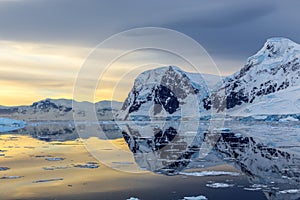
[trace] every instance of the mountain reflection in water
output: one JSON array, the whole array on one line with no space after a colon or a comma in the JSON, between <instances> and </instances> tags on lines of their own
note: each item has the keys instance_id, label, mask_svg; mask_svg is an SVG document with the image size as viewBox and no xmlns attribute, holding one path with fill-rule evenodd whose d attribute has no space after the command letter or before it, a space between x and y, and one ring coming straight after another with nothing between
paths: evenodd
<instances>
[{"instance_id":1,"label":"mountain reflection in water","mask_svg":"<svg viewBox=\"0 0 300 200\"><path fill-rule=\"evenodd\" d=\"M167 122L163 124L148 124L143 126L135 124L126 124L122 129L123 136L134 156L136 162L141 168L167 175L176 175L186 168L190 168L201 159L199 157L199 152L203 147L204 141L217 141L210 153L211 154L231 165L245 174L253 185L249 190L262 189L268 199L300 199L299 189L300 177L300 156L283 150L266 145L254 137L234 133L228 128L213 134L203 130L207 129L208 124L203 124L195 126L195 122L185 122L180 124L179 122Z\"/></svg>"},{"instance_id":2,"label":"mountain reflection in water","mask_svg":"<svg viewBox=\"0 0 300 200\"><path fill-rule=\"evenodd\" d=\"M228 164L245 174L252 185L247 189L252 190L262 190L268 199L290 199L295 200L300 198L299 186L300 178L300 155L285 148L285 149L267 145L256 137L239 133L238 128L232 129L223 129L214 134L208 134L209 121L190 122L168 121L163 123L151 122L125 122L119 123L115 122L85 123L78 125L77 130L73 123L42 123L30 124L25 128L13 132L19 134L29 134L35 138L46 141L65 141L74 140L79 137L77 131L84 130L91 133L83 138L95 137L91 130L96 126L100 126L106 137L101 140L120 138L123 137L132 153L137 164L140 168L164 175L176 175L187 169L198 169L201 164L203 168L215 165ZM201 150L205 148L204 141L210 140L211 136L213 141L217 138L216 142L207 157L201 157ZM265 131L271 131L266 128Z\"/></svg>"}]
</instances>

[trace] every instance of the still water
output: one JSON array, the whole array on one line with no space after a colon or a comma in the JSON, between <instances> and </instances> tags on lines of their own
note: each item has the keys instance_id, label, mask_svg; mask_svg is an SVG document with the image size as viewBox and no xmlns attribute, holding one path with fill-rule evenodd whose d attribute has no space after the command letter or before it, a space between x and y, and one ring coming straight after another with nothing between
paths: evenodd
<instances>
[{"instance_id":1,"label":"still water","mask_svg":"<svg viewBox=\"0 0 300 200\"><path fill-rule=\"evenodd\" d=\"M273 135L278 135L278 131L289 130L287 124L252 124L240 126L238 122L230 122L233 127L210 131L208 122L194 122L134 123L126 123L116 124L115 122L87 123L80 124L79 128L70 122L57 122L49 123L39 122L29 123L26 128L13 132L0 134L0 199L129 199L134 197L140 199L193 199L245 199L300 199L299 183L300 179L300 158L295 150L295 145L288 148L280 143L274 143L274 137L270 140L262 139L257 136L258 131L272 131ZM94 133L95 127L100 128L105 134L99 135ZM88 135L76 134L84 129ZM291 132L296 133L300 130L294 128ZM252 135L248 130L257 130Z\"/></svg>"}]
</instances>

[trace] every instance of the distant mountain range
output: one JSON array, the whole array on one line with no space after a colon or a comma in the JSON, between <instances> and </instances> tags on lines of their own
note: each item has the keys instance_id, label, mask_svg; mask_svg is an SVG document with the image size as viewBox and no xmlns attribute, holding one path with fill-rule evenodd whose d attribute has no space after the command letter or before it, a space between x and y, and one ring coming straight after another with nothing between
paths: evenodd
<instances>
[{"instance_id":1,"label":"distant mountain range","mask_svg":"<svg viewBox=\"0 0 300 200\"><path fill-rule=\"evenodd\" d=\"M118 119L127 120L148 119L169 117L170 118L192 118L201 116L210 115L212 107L218 112L225 112L229 115L238 116L265 115L277 115L300 114L300 45L295 43L288 39L284 38L270 38L256 54L248 58L247 62L239 71L228 77L221 77L213 75L190 73L186 72L175 66L163 67L146 71L139 75L136 79L133 87L124 103L112 101L104 101L93 104L88 102L75 102L77 110L73 110L72 104L72 100L60 99L56 100L48 99L36 102L29 106L20 106L10 107L0 106L0 117L6 117L25 120L72 120L74 114L83 120L85 119L87 106L94 106L96 114L99 120L113 120L115 115Z\"/></svg>"},{"instance_id":2,"label":"distant mountain range","mask_svg":"<svg viewBox=\"0 0 300 200\"><path fill-rule=\"evenodd\" d=\"M76 118L79 119L86 120L86 117L92 113L87 113L87 110L93 110L91 109L85 109L88 108L94 107L96 115L99 120L111 120L115 114L115 112L119 111L122 105L122 103L114 101L101 101L94 104L89 102L78 102L66 99L47 99L36 102L29 106L18 106L10 107L0 106L0 117L12 118L22 120L35 121L39 121L43 120L47 121L68 120L66 121L73 120L73 115L76 115ZM76 104L73 108L72 103ZM74 107L77 109L74 111Z\"/></svg>"}]
</instances>

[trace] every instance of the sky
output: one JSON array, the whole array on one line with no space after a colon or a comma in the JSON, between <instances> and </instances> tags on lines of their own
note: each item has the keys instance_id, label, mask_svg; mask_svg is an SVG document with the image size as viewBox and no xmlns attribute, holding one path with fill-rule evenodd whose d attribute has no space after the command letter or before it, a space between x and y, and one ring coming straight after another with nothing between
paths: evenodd
<instances>
[{"instance_id":1,"label":"sky","mask_svg":"<svg viewBox=\"0 0 300 200\"><path fill-rule=\"evenodd\" d=\"M47 98L74 98L74 87L81 69L90 62L92 53L98 48L103 53L94 60L95 66L104 72L99 79L99 74L91 73L83 78L82 91L92 86L91 82L97 81L102 83L92 90L94 101L107 99L124 100L132 86L135 77L143 70L166 65L175 64L187 70L187 63L183 63L173 56L164 52L147 50L134 52L117 60L105 71L106 67L104 60L123 51L127 44L120 40L108 48L102 48L101 43L114 35L136 28L151 27L159 27L176 31L189 37L200 44L207 53L199 64L203 66L201 73L216 73L212 68L217 68L222 75L229 75L240 69L249 57L257 52L269 37L286 37L300 44L299 13L300 2L296 0L250 0L213 0L191 0L187 1L179 0L154 0L150 1L138 0L28 0L0 0L0 90L1 94L0 105L28 105L35 101ZM136 34L131 34L131 38L137 38L157 40L163 43L168 41L159 37L158 33L140 32ZM201 59L201 55L191 51L188 57ZM177 45L176 48L184 46L184 42L169 40ZM90 98L82 97L77 100L91 100ZM214 62L207 61L208 54Z\"/></svg>"}]
</instances>

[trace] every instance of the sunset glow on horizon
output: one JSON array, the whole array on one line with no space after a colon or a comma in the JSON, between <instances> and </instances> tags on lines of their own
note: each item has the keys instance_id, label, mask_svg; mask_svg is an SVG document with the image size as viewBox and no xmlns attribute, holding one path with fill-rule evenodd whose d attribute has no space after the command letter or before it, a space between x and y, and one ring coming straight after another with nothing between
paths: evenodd
<instances>
[{"instance_id":1,"label":"sunset glow on horizon","mask_svg":"<svg viewBox=\"0 0 300 200\"><path fill-rule=\"evenodd\" d=\"M33 43L27 43L7 41L0 41L1 50L0 51L0 80L1 100L0 105L10 106L23 105L29 105L37 101L48 98L57 99L62 98L69 99L73 99L73 95L74 85L79 71L90 53L94 49L85 47L56 45ZM82 86L83 88L90 87L92 81L99 81L99 86L95 91L93 95L94 99L86 98L74 99L80 101L85 101L85 100L97 102L103 100L109 100L124 101L132 87L135 78L143 71L176 63L182 68L188 70L185 63L181 63L180 59L177 60L166 53L146 51L144 52L135 52L113 63L100 78L94 74L86 77L86 83ZM97 66L101 67L101 61L97 60Z\"/></svg>"},{"instance_id":2,"label":"sunset glow on horizon","mask_svg":"<svg viewBox=\"0 0 300 200\"><path fill-rule=\"evenodd\" d=\"M232 0L226 4L220 1L213 2L207 1L208 7L202 6L203 2L199 1L192 1L188 3L176 0L170 3L134 1L132 6L120 1L94 1L90 2L65 0L61 1L43 0L0 0L0 90L1 94L0 105L29 105L36 101L48 98L63 98L72 99L76 76L90 54L98 44L117 34L134 28L153 27L159 27L176 31L185 35L201 45L209 54L219 69L222 75L229 75L243 67L249 57L262 47L267 38L278 36L283 36L299 43L299 30L293 25L298 23L297 19L298 7L278 2L242 2ZM186 71L187 67L171 59L166 59L158 54L141 53L134 57L122 59L115 63L112 70L102 77L102 83L96 92L93 101L112 100L122 101L126 98L136 76L143 70L166 65L176 65ZM124 44L120 40L114 48L105 50L107 54L113 51L119 51ZM91 82L100 77L83 77L87 80L82 89L89 87ZM213 73L207 63L198 63L204 66L203 73ZM148 37L152 33L145 33L128 36L132 38ZM138 68L142 70L135 70L128 74L128 69ZM119 81L124 77L122 73L126 73L126 81ZM284 28L278 29L278 24L283 24ZM148 68L143 65L158 64ZM99 67L105 67L99 60ZM154 9L157 14L152 14ZM248 30L260 30L255 32ZM153 38L161 34L155 34ZM163 44L166 40L160 40ZM85 100L84 97L77 100ZM117 87L118 83L123 83ZM181 46L185 44L177 44Z\"/></svg>"}]
</instances>

